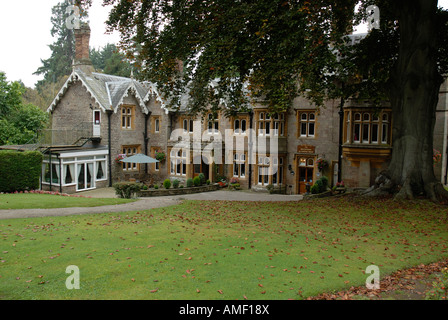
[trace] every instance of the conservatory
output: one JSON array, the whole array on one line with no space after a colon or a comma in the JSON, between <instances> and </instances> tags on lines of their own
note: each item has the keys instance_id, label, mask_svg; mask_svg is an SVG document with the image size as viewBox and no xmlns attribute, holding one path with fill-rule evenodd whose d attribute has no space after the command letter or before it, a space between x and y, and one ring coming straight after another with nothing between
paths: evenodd
<instances>
[{"instance_id":1,"label":"conservatory","mask_svg":"<svg viewBox=\"0 0 448 320\"><path fill-rule=\"evenodd\" d=\"M108 183L108 148L93 148L95 149L69 150L51 150L45 154L42 167L41 190L57 191L64 193L73 193L90 190L98 188L107 187Z\"/></svg>"}]
</instances>

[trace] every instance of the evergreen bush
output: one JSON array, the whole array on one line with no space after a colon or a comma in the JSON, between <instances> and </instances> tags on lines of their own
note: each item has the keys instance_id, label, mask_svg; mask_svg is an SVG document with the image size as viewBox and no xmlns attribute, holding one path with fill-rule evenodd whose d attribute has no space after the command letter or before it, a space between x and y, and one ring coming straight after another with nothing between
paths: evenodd
<instances>
[{"instance_id":1,"label":"evergreen bush","mask_svg":"<svg viewBox=\"0 0 448 320\"><path fill-rule=\"evenodd\" d=\"M198 176L194 178L193 181L194 186L197 187L201 185L201 181L199 177L200 176Z\"/></svg>"},{"instance_id":2,"label":"evergreen bush","mask_svg":"<svg viewBox=\"0 0 448 320\"><path fill-rule=\"evenodd\" d=\"M171 181L168 179L166 179L163 183L163 185L165 189L169 189L171 186Z\"/></svg>"},{"instance_id":3,"label":"evergreen bush","mask_svg":"<svg viewBox=\"0 0 448 320\"><path fill-rule=\"evenodd\" d=\"M198 176L200 180L200 185L204 185L206 183L206 179L204 174L202 173L201 172Z\"/></svg>"}]
</instances>

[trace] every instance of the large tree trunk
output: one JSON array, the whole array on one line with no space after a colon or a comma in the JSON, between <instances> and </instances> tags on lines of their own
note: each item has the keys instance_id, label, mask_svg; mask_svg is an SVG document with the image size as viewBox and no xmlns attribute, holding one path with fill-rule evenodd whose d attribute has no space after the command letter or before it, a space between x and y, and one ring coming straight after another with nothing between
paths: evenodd
<instances>
[{"instance_id":1,"label":"large tree trunk","mask_svg":"<svg viewBox=\"0 0 448 320\"><path fill-rule=\"evenodd\" d=\"M442 78L438 72L436 55L437 51L437 43L436 16L437 0L404 0L396 1L400 32L400 44L398 58L392 79L390 97L393 112L393 130L392 134L393 144L392 157L388 170L379 177L375 186L371 190L375 194L387 191L396 194L396 198L401 198L411 199L418 195L423 195L432 200L439 202L448 199L448 194L435 177L433 166L433 136L438 96Z\"/></svg>"}]
</instances>

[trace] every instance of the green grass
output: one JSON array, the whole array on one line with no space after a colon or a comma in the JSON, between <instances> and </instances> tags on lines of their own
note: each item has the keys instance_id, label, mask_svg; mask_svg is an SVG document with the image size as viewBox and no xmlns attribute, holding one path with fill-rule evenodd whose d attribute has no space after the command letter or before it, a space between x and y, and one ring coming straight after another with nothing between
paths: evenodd
<instances>
[{"instance_id":1,"label":"green grass","mask_svg":"<svg viewBox=\"0 0 448 320\"><path fill-rule=\"evenodd\" d=\"M76 197L71 197L47 194L0 194L0 210L17 209L44 209L57 208L80 207L94 207L98 206L122 204L132 202L133 200L114 198L98 198Z\"/></svg>"},{"instance_id":2,"label":"green grass","mask_svg":"<svg viewBox=\"0 0 448 320\"><path fill-rule=\"evenodd\" d=\"M178 206L129 213L7 220L0 221L0 299L184 299L189 300L240 299L301 299L321 293L341 290L366 284L365 268L373 264L380 267L381 277L406 267L448 258L446 208L422 201L402 204L390 200L378 201L357 200L349 197L305 202L266 203L213 201L205 202L188 201ZM81 290L68 290L64 284L68 276L65 272L68 265L77 265L80 270Z\"/></svg>"}]
</instances>

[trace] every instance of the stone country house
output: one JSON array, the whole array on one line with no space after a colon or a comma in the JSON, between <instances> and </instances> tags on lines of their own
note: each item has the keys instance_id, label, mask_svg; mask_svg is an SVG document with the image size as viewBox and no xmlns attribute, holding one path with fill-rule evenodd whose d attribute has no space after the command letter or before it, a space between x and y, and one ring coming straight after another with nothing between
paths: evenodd
<instances>
[{"instance_id":1,"label":"stone country house","mask_svg":"<svg viewBox=\"0 0 448 320\"><path fill-rule=\"evenodd\" d=\"M340 101L332 100L326 102L326 107L318 109L302 97L295 98L293 107L285 113L270 115L262 105L253 105L251 111L231 118L209 115L191 118L186 111L174 111L166 108L155 87L149 83L94 72L89 56L90 28L86 26L75 30L76 44L76 55L72 73L47 110L52 116L51 144L44 150L45 155L42 173L42 189L71 193L111 186L114 182L127 181L160 182L167 178L184 181L202 173L212 182L225 178L237 178L243 188L264 192L269 185L289 194L301 194L320 177L325 175L333 186L338 180L338 172L347 187L367 187L372 185L377 174L386 167L391 156L392 134L392 120L390 107L386 105L380 111L371 109L366 101L348 100L340 111ZM447 82L441 88L435 131L434 145L442 154L442 162L435 167L436 175L447 185L447 153L448 117ZM119 156L142 153L155 158L157 152L163 152L167 159L156 164L126 164L118 162ZM320 169L320 160L325 160L326 166ZM342 167L339 173L339 160L340 154Z\"/></svg>"}]
</instances>

